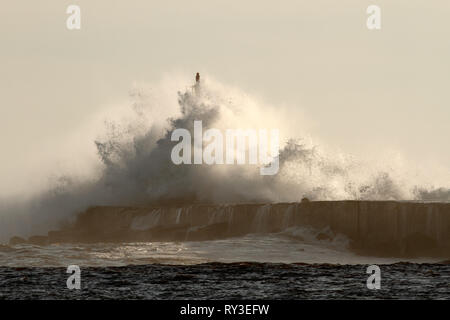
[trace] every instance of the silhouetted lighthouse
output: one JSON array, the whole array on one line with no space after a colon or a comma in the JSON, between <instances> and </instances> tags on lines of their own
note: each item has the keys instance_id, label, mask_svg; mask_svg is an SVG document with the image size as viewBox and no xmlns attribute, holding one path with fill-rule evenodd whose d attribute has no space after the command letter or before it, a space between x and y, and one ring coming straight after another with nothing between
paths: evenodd
<instances>
[{"instance_id":1,"label":"silhouetted lighthouse","mask_svg":"<svg viewBox=\"0 0 450 320\"><path fill-rule=\"evenodd\" d=\"M200 93L200 75L197 71L195 78L195 82L196 81L193 87L195 95L199 95Z\"/></svg>"}]
</instances>

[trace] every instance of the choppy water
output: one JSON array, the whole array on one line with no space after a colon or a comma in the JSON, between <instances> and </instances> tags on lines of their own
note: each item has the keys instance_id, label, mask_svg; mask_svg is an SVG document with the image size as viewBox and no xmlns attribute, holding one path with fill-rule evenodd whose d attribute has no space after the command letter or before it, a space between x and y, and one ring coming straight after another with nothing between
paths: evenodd
<instances>
[{"instance_id":1,"label":"choppy water","mask_svg":"<svg viewBox=\"0 0 450 320\"><path fill-rule=\"evenodd\" d=\"M157 242L116 244L112 243L86 244L65 244L45 246L24 245L0 246L0 298L5 299L345 299L349 298L374 299L415 299L419 298L450 299L450 265L431 259L423 258L402 262L398 259L367 257L357 256L346 249L346 238L318 241L313 237L309 241L306 232L302 233L302 241L296 240L296 232L268 235L251 235L223 240L188 242ZM382 271L382 289L377 291L368 290L366 286L367 274L366 269L369 264L379 264ZM80 265L82 290L68 290L65 284L69 275L66 271L68 265Z\"/></svg>"},{"instance_id":2,"label":"choppy water","mask_svg":"<svg viewBox=\"0 0 450 320\"><path fill-rule=\"evenodd\" d=\"M0 298L5 299L450 299L450 265L400 263L381 266L381 290L369 290L366 286L366 265L295 264L243 263L222 264L221 262L195 265L160 265L156 264L120 267L93 267L81 268L81 290L70 290L65 287L68 275L65 268L24 268L0 267Z\"/></svg>"},{"instance_id":3,"label":"choppy water","mask_svg":"<svg viewBox=\"0 0 450 320\"><path fill-rule=\"evenodd\" d=\"M23 267L66 267L73 264L83 266L121 266L151 264L187 265L216 262L225 263L239 262L243 261L265 263L296 263L363 264L385 264L405 261L404 259L367 257L356 255L346 249L348 239L336 237L332 240L317 240L312 233L308 240L308 233L303 230L301 234L301 241L297 240L298 230L277 234L269 234L261 235L253 234L243 237L220 240L184 242L111 243L81 244L55 244L47 246L21 245L0 247L0 266ZM440 259L425 258L411 259L406 261L417 263L429 262L434 263Z\"/></svg>"}]
</instances>

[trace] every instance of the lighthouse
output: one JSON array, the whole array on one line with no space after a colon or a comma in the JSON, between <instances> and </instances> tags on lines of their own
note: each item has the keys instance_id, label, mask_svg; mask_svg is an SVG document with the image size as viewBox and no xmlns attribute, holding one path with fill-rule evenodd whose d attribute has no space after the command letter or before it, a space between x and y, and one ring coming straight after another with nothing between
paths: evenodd
<instances>
[{"instance_id":1,"label":"lighthouse","mask_svg":"<svg viewBox=\"0 0 450 320\"><path fill-rule=\"evenodd\" d=\"M199 72L197 72L195 78L195 83L193 87L195 95L198 96L200 93L200 76Z\"/></svg>"}]
</instances>

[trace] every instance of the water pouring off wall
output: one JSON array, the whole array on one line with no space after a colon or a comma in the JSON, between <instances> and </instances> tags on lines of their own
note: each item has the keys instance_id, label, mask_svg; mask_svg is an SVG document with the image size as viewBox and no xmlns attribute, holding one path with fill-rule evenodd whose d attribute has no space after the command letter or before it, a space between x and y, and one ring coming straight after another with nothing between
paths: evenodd
<instances>
[{"instance_id":1,"label":"water pouring off wall","mask_svg":"<svg viewBox=\"0 0 450 320\"><path fill-rule=\"evenodd\" d=\"M47 237L31 238L29 242L37 241L38 244L88 242L86 243L110 242L193 241L202 241L240 237L250 234L262 234L281 233L298 228L309 228L315 232L315 241L331 241L340 236L345 236L348 240L348 250L364 255L395 257L450 257L450 203L430 203L379 201L317 201L313 202L266 204L206 205L194 205L179 207L93 207L78 215L76 222L71 226L59 231L50 231ZM303 237L298 237L298 241L305 241Z\"/></svg>"}]
</instances>

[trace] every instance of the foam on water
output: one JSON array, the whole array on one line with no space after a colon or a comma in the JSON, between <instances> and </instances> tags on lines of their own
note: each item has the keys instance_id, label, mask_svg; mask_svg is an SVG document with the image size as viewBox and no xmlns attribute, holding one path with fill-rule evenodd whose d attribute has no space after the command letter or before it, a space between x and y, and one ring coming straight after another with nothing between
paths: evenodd
<instances>
[{"instance_id":1,"label":"foam on water","mask_svg":"<svg viewBox=\"0 0 450 320\"><path fill-rule=\"evenodd\" d=\"M210 241L182 242L159 242L118 244L110 243L86 244L57 244L43 247L30 245L5 246L0 248L0 266L23 267L66 267L73 264L84 266L117 266L159 264L182 265L189 265L213 262L229 263L236 262L285 263L304 263L313 264L318 263L341 264L388 264L403 261L419 263L425 262L430 263L441 261L435 258L425 258L408 259L369 257L356 255L347 250L345 237L328 242L315 239L312 230L297 228L278 234L265 235L257 234L251 234L244 237Z\"/></svg>"}]
</instances>

